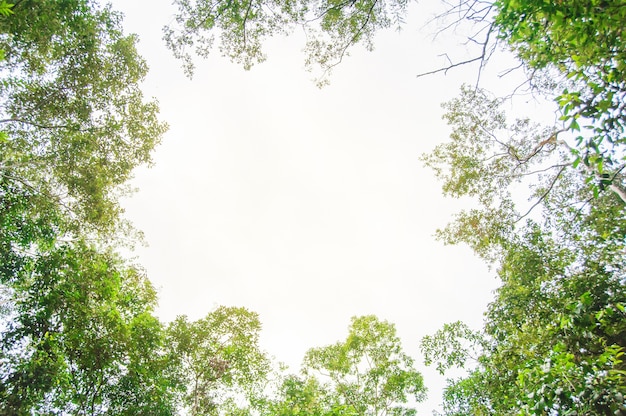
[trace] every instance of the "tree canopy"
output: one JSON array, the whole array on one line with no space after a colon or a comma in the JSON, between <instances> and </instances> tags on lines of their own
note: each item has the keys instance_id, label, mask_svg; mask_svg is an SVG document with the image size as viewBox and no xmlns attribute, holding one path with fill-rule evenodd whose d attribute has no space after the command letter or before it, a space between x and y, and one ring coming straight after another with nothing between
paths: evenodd
<instances>
[{"instance_id":1,"label":"tree canopy","mask_svg":"<svg viewBox=\"0 0 626 416\"><path fill-rule=\"evenodd\" d=\"M422 158L441 178L445 195L475 198L476 207L462 212L438 236L448 243L467 243L476 253L495 265L502 284L486 314L485 329L474 333L459 323L447 327L434 338L425 338L423 346L428 362L437 362L442 371L453 364L467 367L470 353L451 350L451 345L459 345L459 337L472 345L476 361L466 377L451 382L444 398L445 414L621 414L626 411L623 403L625 370L623 356L626 346L624 335L624 209L626 193L623 171L626 166L625 140L626 60L623 32L626 9L624 1L463 0L451 3L441 17L453 20L448 28L465 25L470 32L468 43L476 46L476 56L429 72L446 71L475 62L479 64L477 86L463 88L459 97L445 104L445 118L453 129L450 139ZM167 29L167 40L177 56L187 56L190 46L199 45L200 55L206 55L212 36L221 37L222 52L249 67L259 55L261 40L279 31L299 26L312 35L305 48L307 64L321 64L322 78L346 55L349 48L360 42L371 48L374 32L404 18L408 4L396 2L294 2L274 15L279 20L267 21L262 11L273 10L272 4L250 0L241 4L238 19L227 19L211 2L179 2L178 26ZM501 50L515 56L527 80L503 97L497 97L479 87L482 70ZM513 100L520 87L556 105L555 123L544 126L528 117L509 121L502 104ZM531 191L520 197L520 184ZM239 44L231 36L237 32Z\"/></svg>"},{"instance_id":2,"label":"tree canopy","mask_svg":"<svg viewBox=\"0 0 626 416\"><path fill-rule=\"evenodd\" d=\"M158 118L157 103L144 101L139 85L148 70L135 48L136 37L123 34L120 15L91 1L20 1L12 4L2 1L0 17L1 80L0 195L0 286L2 301L0 332L0 407L2 414L137 414L138 409L151 414L172 414L173 408L167 375L168 362L160 353L163 344L161 323L152 315L157 296L141 269L117 255L112 237L125 228L117 198L135 166L150 162L150 154L166 127Z\"/></svg>"},{"instance_id":3,"label":"tree canopy","mask_svg":"<svg viewBox=\"0 0 626 416\"><path fill-rule=\"evenodd\" d=\"M285 377L278 391L278 398L270 402L268 415L359 415L370 416L388 415L407 416L416 414L415 404L424 399L426 390L421 374L415 370L413 359L404 352L393 324L380 320L374 316L352 317L347 339L324 347L310 349L305 355L302 366L301 375L289 375Z\"/></svg>"},{"instance_id":4,"label":"tree canopy","mask_svg":"<svg viewBox=\"0 0 626 416\"><path fill-rule=\"evenodd\" d=\"M427 363L435 362L442 373L455 365L466 369L466 376L450 381L444 396L444 415L481 414L624 414L626 410L623 400L626 370L623 357L626 347L625 328L624 223L624 105L624 46L621 29L614 18L624 12L623 2L566 2L502 1L489 4L479 19L496 38L483 41L483 50L503 44L518 57L532 92L557 102L557 123L545 126L526 118L509 121L502 104L516 97L495 97L481 88L464 87L459 97L445 104L445 118L453 129L448 142L438 145L432 153L423 158L443 182L444 193L454 197L472 197L477 207L459 213L455 220L438 234L447 243L467 243L475 252L496 265L501 285L486 313L483 331L473 332L459 323L445 327L438 333L421 341ZM464 10L475 10L479 2L460 3ZM520 184L531 191L520 197ZM451 345L462 346L461 351L449 349ZM480 60L487 60L489 55L482 53Z\"/></svg>"},{"instance_id":5,"label":"tree canopy","mask_svg":"<svg viewBox=\"0 0 626 416\"><path fill-rule=\"evenodd\" d=\"M243 308L219 307L204 318L190 323L186 316L180 316L168 326L166 339L171 353L178 360L180 377L187 390L183 397L183 402L190 415L213 415L224 414L225 409L232 412L248 408L260 399L270 367L270 360L259 347L259 334L261 327L257 314Z\"/></svg>"},{"instance_id":6,"label":"tree canopy","mask_svg":"<svg viewBox=\"0 0 626 416\"><path fill-rule=\"evenodd\" d=\"M549 2L542 0L462 0L451 3L441 17L454 20L443 29L465 24L470 32L467 43L476 46L476 56L460 62L453 62L428 74L446 70L477 61L482 69L499 50L505 50L514 55L527 75L527 84L536 93L545 94L559 105L560 119L553 131L556 140L569 143L577 164L585 169L589 177L615 185L624 192L620 174L624 164L624 101L626 97L624 43L622 25L625 11L622 0L578 2L571 1ZM340 63L352 47L361 44L372 50L375 32L392 26L401 27L408 10L409 1L343 1L328 0L313 2L305 0L277 3L255 0L227 3L198 0L177 0L178 13L173 24L165 28L165 41L175 56L182 59L189 75L193 71L193 55L206 57L218 38L220 53L248 68L265 59L261 45L268 37L302 28L307 35L305 48L307 68L319 67L318 84L325 84L333 67ZM574 137L561 139L567 131Z\"/></svg>"},{"instance_id":7,"label":"tree canopy","mask_svg":"<svg viewBox=\"0 0 626 416\"><path fill-rule=\"evenodd\" d=\"M626 291L624 287L624 217L621 203L615 196L608 194L603 198L593 201L592 213L578 220L571 228L559 229L562 225L537 224L531 221L516 235L501 245L502 253L498 273L502 283L485 315L485 327L480 333L468 332L464 327L452 326L444 328L440 334L423 339L422 348L428 362L435 362L442 373L451 367L459 366L469 369L466 377L450 381L444 399L445 414L621 414L624 410L623 398L626 372L623 356L626 345ZM611 222L611 231L606 229L607 221L596 222L596 218L616 214L619 219Z\"/></svg>"},{"instance_id":8,"label":"tree canopy","mask_svg":"<svg viewBox=\"0 0 626 416\"><path fill-rule=\"evenodd\" d=\"M338 1L334 0L315 2L305 0L291 1L276 1L248 0L226 3L219 1L191 0L175 0L178 10L174 23L164 28L166 44L177 58L182 58L187 75L193 75L193 56L207 57L212 49L215 39L219 37L219 51L226 56L248 69L266 59L262 49L263 41L274 35L290 33L298 26L304 30L308 39L305 47L307 68L319 67L322 71L317 80L320 85L325 84L332 69L340 63L354 45L361 44L369 49L373 49L373 37L378 30L401 25L409 3L405 0L384 1L374 0Z\"/></svg>"},{"instance_id":9,"label":"tree canopy","mask_svg":"<svg viewBox=\"0 0 626 416\"><path fill-rule=\"evenodd\" d=\"M159 119L157 102L144 99L140 86L148 67L136 50L137 36L123 34L121 14L93 0L0 0L0 412L4 414L227 415L412 415L427 391L412 358L402 350L394 325L373 316L353 317L346 340L307 351L300 374L278 371L259 345L259 316L245 308L219 307L195 322L182 315L167 325L155 317L156 293L142 269L120 255L120 246L131 228L124 220L118 200L135 167L148 163L167 126ZM623 37L626 7L623 0L556 1L534 0L461 0L451 4L442 17L454 20L451 26L467 24L478 55L430 72L448 71L464 64L479 63L478 85L463 87L458 97L443 105L451 136L422 159L441 179L446 196L473 198L474 208L461 212L438 236L447 243L465 243L492 265L501 284L485 314L485 327L474 331L461 322L451 323L421 341L425 361L444 373L453 367L464 368L466 374L449 382L443 398L444 415L570 414L626 415L626 241L625 184L626 56ZM307 35L306 65L320 67L320 85L357 43L371 49L377 30L402 25L410 3L402 0L242 1L176 0L177 14L164 34L166 44L192 74L194 54L206 56L218 38L220 52L247 68L266 59L261 48L266 38L302 27ZM527 81L502 98L480 88L481 69L501 50L515 57ZM511 120L502 104L515 100L520 87L555 104L555 122L547 126L525 117Z\"/></svg>"}]
</instances>

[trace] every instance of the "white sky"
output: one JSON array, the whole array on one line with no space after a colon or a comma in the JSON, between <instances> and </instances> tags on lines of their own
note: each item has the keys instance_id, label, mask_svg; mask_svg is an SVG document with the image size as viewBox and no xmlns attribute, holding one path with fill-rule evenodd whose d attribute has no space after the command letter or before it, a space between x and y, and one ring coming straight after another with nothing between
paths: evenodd
<instances>
[{"instance_id":1,"label":"white sky","mask_svg":"<svg viewBox=\"0 0 626 416\"><path fill-rule=\"evenodd\" d=\"M438 54L450 51L450 45L431 42L434 26L423 28L423 24L433 13L416 4L403 32L387 31L378 36L374 53L357 49L336 69L329 87L319 90L304 69L303 40L299 34L267 43L268 61L247 72L216 53L207 61L199 62L194 80L188 80L161 40L161 27L169 22L175 11L168 0L116 0L113 7L124 12L126 31L140 35L139 49L151 68L143 90L160 101L162 117L171 127L154 156L155 167L137 170L133 185L140 189L125 205L128 218L144 232L149 246L135 253L160 293L159 315L167 321L182 313L198 319L219 305L242 306L259 313L263 324L262 343L269 353L297 370L305 350L344 339L351 315L373 314L395 323L406 351L415 358L430 390L428 401L419 406L420 414L427 414L439 404L443 379L422 365L418 341L448 322L461 320L479 329L483 312L497 284L493 273L465 247L446 247L432 237L435 229L444 225L467 202L442 198L439 184L417 158L447 138L448 129L442 121L440 103L457 95L461 81L474 81L474 66L447 74L417 79L415 75L443 64Z\"/></svg>"}]
</instances>

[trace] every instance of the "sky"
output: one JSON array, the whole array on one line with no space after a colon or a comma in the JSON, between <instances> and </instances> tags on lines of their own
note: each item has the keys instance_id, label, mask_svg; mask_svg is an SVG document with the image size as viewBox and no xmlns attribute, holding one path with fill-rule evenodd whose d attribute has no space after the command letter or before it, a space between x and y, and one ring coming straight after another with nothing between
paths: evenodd
<instances>
[{"instance_id":1,"label":"sky","mask_svg":"<svg viewBox=\"0 0 626 416\"><path fill-rule=\"evenodd\" d=\"M462 82L475 82L475 66L422 78L415 75L444 65L443 52L460 56L467 52L452 39L432 39L436 26L423 26L434 13L421 4L414 4L403 31L382 31L376 38L373 53L357 48L335 69L329 86L319 90L305 69L302 34L273 39L266 44L267 61L247 71L215 52L207 60L198 61L194 79L188 79L161 39L163 26L171 22L175 11L169 0L114 0L114 8L123 12L126 32L139 34L138 48L151 70L142 88L147 97L155 97L160 103L162 117L171 127L154 153L154 167L137 169L132 185L138 191L124 202L127 218L144 233L147 245L134 253L160 294L158 314L165 322L183 314L197 320L220 305L242 306L258 313L263 326L261 340L264 350L296 371L306 350L344 340L351 317L372 314L395 324L406 352L414 357L429 389L429 399L418 406L419 414L428 414L439 405L444 379L423 365L418 341L447 323L462 320L474 328L481 328L483 313L498 283L493 272L466 247L445 246L432 235L471 201L444 198L433 172L423 166L418 157L446 140L450 131L443 120L440 103L456 96Z\"/></svg>"}]
</instances>

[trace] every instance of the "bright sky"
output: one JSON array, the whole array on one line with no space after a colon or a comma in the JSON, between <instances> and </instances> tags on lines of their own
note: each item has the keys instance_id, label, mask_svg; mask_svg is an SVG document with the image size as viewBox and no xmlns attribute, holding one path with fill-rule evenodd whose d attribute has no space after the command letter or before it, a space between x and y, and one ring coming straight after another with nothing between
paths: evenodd
<instances>
[{"instance_id":1,"label":"bright sky","mask_svg":"<svg viewBox=\"0 0 626 416\"><path fill-rule=\"evenodd\" d=\"M175 11L168 0L114 0L114 8L125 12L125 30L140 35L139 49L151 69L143 91L159 100L162 117L171 127L154 156L155 167L137 170L133 185L140 190L125 204L128 218L144 232L149 247L137 249L138 262L144 266L160 294L159 316L168 321L181 313L198 319L219 305L242 306L259 313L263 324L262 343L268 352L297 371L305 350L344 339L351 316L373 314L396 324L406 352L415 358L430 390L428 401L419 406L420 414L427 414L439 404L443 379L423 366L418 341L448 322L462 320L478 329L497 282L490 271L464 247L447 247L432 238L437 227L444 226L467 201L445 199L431 171L423 167L418 157L446 139L449 130L441 118L440 103L457 95L461 81L474 81L474 68L418 79L416 75L445 63L437 55L451 50L444 42L431 43L434 26L422 27L433 14L418 3L403 32L390 31L379 34L373 54L357 48L335 71L330 86L318 90L304 68L303 39L299 34L267 43L268 61L247 72L216 53L207 61L199 62L194 80L188 80L161 40L163 25L169 23Z\"/></svg>"}]
</instances>

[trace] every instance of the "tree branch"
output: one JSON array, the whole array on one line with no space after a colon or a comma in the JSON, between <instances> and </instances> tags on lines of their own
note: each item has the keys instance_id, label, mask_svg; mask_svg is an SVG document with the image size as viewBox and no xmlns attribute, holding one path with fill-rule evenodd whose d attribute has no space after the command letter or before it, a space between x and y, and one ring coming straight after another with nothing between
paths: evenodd
<instances>
[{"instance_id":1,"label":"tree branch","mask_svg":"<svg viewBox=\"0 0 626 416\"><path fill-rule=\"evenodd\" d=\"M484 59L484 55L482 55L465 61L457 62L459 63L454 63L446 67L444 67L434 70L418 74L416 77L418 78L442 72L445 74L451 69L460 66L464 65Z\"/></svg>"},{"instance_id":2,"label":"tree branch","mask_svg":"<svg viewBox=\"0 0 626 416\"><path fill-rule=\"evenodd\" d=\"M558 173L555 175L547 189L546 189L535 203L530 207L526 213L518 218L514 223L518 222L530 214L534 208L542 202L547 196L551 191L557 182L559 178L568 165L564 165L566 166L562 166Z\"/></svg>"},{"instance_id":3,"label":"tree branch","mask_svg":"<svg viewBox=\"0 0 626 416\"><path fill-rule=\"evenodd\" d=\"M40 128L47 129L74 129L78 131L84 131L76 127L76 125L49 125L41 124L23 119L19 118L9 118L7 119L0 119L0 123L18 123L25 124Z\"/></svg>"}]
</instances>

